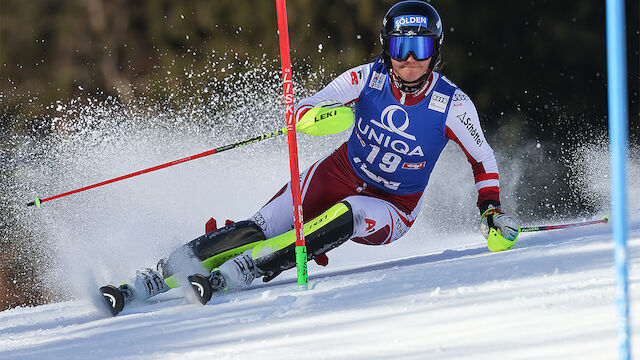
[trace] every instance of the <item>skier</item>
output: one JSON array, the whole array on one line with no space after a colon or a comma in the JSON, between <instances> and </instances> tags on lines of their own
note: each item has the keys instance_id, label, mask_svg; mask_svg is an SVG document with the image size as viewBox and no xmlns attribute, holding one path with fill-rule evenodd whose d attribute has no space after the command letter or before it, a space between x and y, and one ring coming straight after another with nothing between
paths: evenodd
<instances>
[{"instance_id":1,"label":"skier","mask_svg":"<svg viewBox=\"0 0 640 360\"><path fill-rule=\"evenodd\" d=\"M298 120L314 107L328 108L353 104L355 109L355 125L348 141L324 158L318 161L300 175L303 212L308 221L304 226L308 257L325 266L328 261L325 253L349 240L368 245L384 245L399 239L408 231L420 211L430 174L441 152L450 139L458 144L472 166L478 198L477 204L481 215L481 229L491 251L507 250L514 245L519 233L518 222L500 209L498 168L493 152L483 134L473 101L454 84L438 72L443 40L443 25L437 11L424 1L402 1L391 7L383 18L380 34L382 53L375 61L347 70L314 95L299 102L294 111ZM157 270L148 269L138 272L133 290L126 283L119 288L126 298L148 298L178 285L174 275L184 266L185 258L197 259L209 272L207 277L214 291L242 289L261 276L266 283L285 270L295 266L291 184L287 184L263 207L248 220L238 222L210 232L192 241L158 263Z\"/></svg>"}]
</instances>

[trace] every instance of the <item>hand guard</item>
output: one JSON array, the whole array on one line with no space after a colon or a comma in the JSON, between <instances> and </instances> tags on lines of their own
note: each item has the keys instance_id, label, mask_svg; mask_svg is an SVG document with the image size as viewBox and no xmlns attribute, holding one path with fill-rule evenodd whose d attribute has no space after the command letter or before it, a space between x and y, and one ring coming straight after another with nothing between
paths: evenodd
<instances>
[{"instance_id":1,"label":"hand guard","mask_svg":"<svg viewBox=\"0 0 640 360\"><path fill-rule=\"evenodd\" d=\"M345 106L338 102L325 100L314 107L303 110L296 116L300 116L296 126L296 131L302 131L309 135L316 136L320 136L334 134L341 132L350 128L353 124L353 113L351 108Z\"/></svg>"},{"instance_id":2,"label":"hand guard","mask_svg":"<svg viewBox=\"0 0 640 360\"><path fill-rule=\"evenodd\" d=\"M487 240L489 250L494 251L500 251L507 250L515 244L520 231L517 220L510 216L503 213L501 210L490 205L488 209L482 214L481 228L480 229Z\"/></svg>"}]
</instances>

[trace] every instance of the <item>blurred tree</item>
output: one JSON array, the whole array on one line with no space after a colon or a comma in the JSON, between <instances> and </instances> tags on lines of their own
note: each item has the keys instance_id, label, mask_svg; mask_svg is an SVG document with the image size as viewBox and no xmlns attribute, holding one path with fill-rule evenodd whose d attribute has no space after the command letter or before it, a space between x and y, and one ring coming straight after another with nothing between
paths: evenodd
<instances>
[{"instance_id":1,"label":"blurred tree","mask_svg":"<svg viewBox=\"0 0 640 360\"><path fill-rule=\"evenodd\" d=\"M192 0L177 2L162 0L129 1L121 0L52 0L33 2L2 0L0 6L0 91L3 95L1 104L4 123L10 114L45 114L48 103L80 96L119 96L126 104L138 91L162 99L183 89L187 83L173 75L187 72L202 73L216 61L222 64L265 57L277 60L278 52L274 3L270 1L244 2ZM573 133L577 125L601 132L606 128L604 14L604 2L559 2L535 0L524 3L498 1L490 4L455 1L433 2L442 15L445 29L444 72L473 97L480 112L486 116L488 129L503 127L515 135L532 138L551 139ZM321 1L299 0L288 3L290 31L294 65L304 75L321 68L328 74L334 74L369 60L379 52L378 35L381 18L393 1L374 0ZM627 7L628 20L631 120L638 123L638 3L630 0ZM214 72L210 76L225 77L224 73Z\"/></svg>"}]
</instances>

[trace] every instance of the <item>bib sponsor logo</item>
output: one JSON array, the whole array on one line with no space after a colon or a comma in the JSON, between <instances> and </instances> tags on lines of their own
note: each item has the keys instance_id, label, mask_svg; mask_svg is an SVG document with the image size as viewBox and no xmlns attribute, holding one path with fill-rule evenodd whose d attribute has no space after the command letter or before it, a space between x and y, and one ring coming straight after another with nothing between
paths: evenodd
<instances>
[{"instance_id":1,"label":"bib sponsor logo","mask_svg":"<svg viewBox=\"0 0 640 360\"><path fill-rule=\"evenodd\" d=\"M378 131L372 126L368 124L364 125L361 117L357 123L357 128L359 133L368 140L370 144L376 143L381 146L387 148L391 148L395 153L413 156L424 156L424 152L420 146L414 146L401 139L394 139L383 131ZM409 117L407 112L401 107L397 105L389 105L382 112L380 121L371 119L370 123L375 126L392 133L399 135L408 140L416 141L416 137L404 131L409 127ZM361 140L365 140L359 136L357 137Z\"/></svg>"},{"instance_id":2,"label":"bib sponsor logo","mask_svg":"<svg viewBox=\"0 0 640 360\"><path fill-rule=\"evenodd\" d=\"M431 97L430 104L429 102L428 108L439 112L444 113L446 110L450 97L447 95L434 91Z\"/></svg>"},{"instance_id":3,"label":"bib sponsor logo","mask_svg":"<svg viewBox=\"0 0 640 360\"><path fill-rule=\"evenodd\" d=\"M363 147L367 146L366 145L366 144L363 140L359 133L357 132L355 132L356 135L358 139L362 146Z\"/></svg>"},{"instance_id":4,"label":"bib sponsor logo","mask_svg":"<svg viewBox=\"0 0 640 360\"><path fill-rule=\"evenodd\" d=\"M371 171L370 171L366 165L366 164L362 163L359 168L372 180L378 183L383 185L385 187L392 190L398 190L398 189L401 184L400 182L388 180L381 176L377 175Z\"/></svg>"},{"instance_id":5,"label":"bib sponsor logo","mask_svg":"<svg viewBox=\"0 0 640 360\"><path fill-rule=\"evenodd\" d=\"M372 88L376 89L381 91L386 80L386 74L379 73L374 71L371 78L369 86Z\"/></svg>"},{"instance_id":6,"label":"bib sponsor logo","mask_svg":"<svg viewBox=\"0 0 640 360\"><path fill-rule=\"evenodd\" d=\"M409 117L407 112L401 107L397 105L390 105L383 110L381 116L381 123L374 120L370 121L376 125L391 132L395 133L403 137L414 141L416 140L415 136L404 132L408 128L409 124ZM404 118L401 125L397 127L394 121L394 115L399 110L403 115L395 116L397 117Z\"/></svg>"},{"instance_id":7,"label":"bib sponsor logo","mask_svg":"<svg viewBox=\"0 0 640 360\"><path fill-rule=\"evenodd\" d=\"M407 163L405 162L402 166L403 169L416 170L424 168L426 166L426 162L414 163Z\"/></svg>"},{"instance_id":8,"label":"bib sponsor logo","mask_svg":"<svg viewBox=\"0 0 640 360\"><path fill-rule=\"evenodd\" d=\"M399 28L407 26L427 26L427 19L425 16L411 15L405 15L394 18L394 28L398 29Z\"/></svg>"}]
</instances>

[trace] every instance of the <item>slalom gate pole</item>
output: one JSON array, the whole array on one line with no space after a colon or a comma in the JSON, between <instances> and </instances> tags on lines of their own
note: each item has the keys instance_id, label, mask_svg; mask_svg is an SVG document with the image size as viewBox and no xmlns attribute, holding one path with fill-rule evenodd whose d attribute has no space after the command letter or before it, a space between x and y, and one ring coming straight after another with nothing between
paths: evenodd
<instances>
[{"instance_id":1,"label":"slalom gate pole","mask_svg":"<svg viewBox=\"0 0 640 360\"><path fill-rule=\"evenodd\" d=\"M598 220L589 221L576 223L557 225L536 226L528 227L521 227L519 232L529 232L542 231L562 229L576 227L592 225L597 224L606 223L610 220L608 216L604 216L602 219Z\"/></svg>"},{"instance_id":2,"label":"slalom gate pole","mask_svg":"<svg viewBox=\"0 0 640 360\"><path fill-rule=\"evenodd\" d=\"M607 88L611 175L611 197L613 224L615 286L616 308L617 312L616 321L619 360L631 360L629 306L628 273L628 257L627 238L628 234L627 216L626 165L628 134L628 106L627 79L629 75L627 71L627 64L625 24L625 0L605 0L606 20Z\"/></svg>"},{"instance_id":3,"label":"slalom gate pole","mask_svg":"<svg viewBox=\"0 0 640 360\"><path fill-rule=\"evenodd\" d=\"M189 161L215 154L224 151L232 149L281 135L288 131L284 128L277 131L264 134L248 139L231 144L226 145L197 154L146 169L138 171L125 175L98 183L88 186L43 199L35 198L35 201L28 203L27 206L36 206L39 208L43 203L70 195L126 179L165 168Z\"/></svg>"},{"instance_id":4,"label":"slalom gate pole","mask_svg":"<svg viewBox=\"0 0 640 360\"><path fill-rule=\"evenodd\" d=\"M287 127L291 180L291 186L293 202L294 226L296 238L296 242L295 249L297 270L298 286L303 289L308 289L307 254L303 230L303 212L301 202L300 185L297 148L296 132L292 131L295 127L294 108L292 82L292 76L286 6L286 0L276 0L276 4L281 61L282 69L285 112Z\"/></svg>"}]
</instances>

